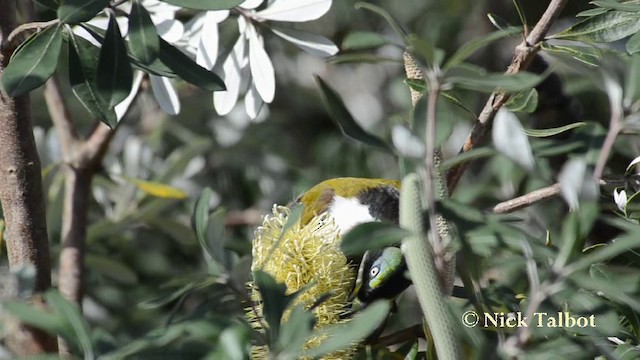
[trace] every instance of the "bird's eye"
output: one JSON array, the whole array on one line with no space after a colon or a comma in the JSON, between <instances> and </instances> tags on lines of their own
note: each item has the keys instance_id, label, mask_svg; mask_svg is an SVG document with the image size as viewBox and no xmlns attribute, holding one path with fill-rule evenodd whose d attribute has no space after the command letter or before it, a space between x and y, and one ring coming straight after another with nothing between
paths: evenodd
<instances>
[{"instance_id":1,"label":"bird's eye","mask_svg":"<svg viewBox=\"0 0 640 360\"><path fill-rule=\"evenodd\" d=\"M372 267L370 270L370 277L372 277L372 278L378 275L379 271L379 268L377 267Z\"/></svg>"}]
</instances>

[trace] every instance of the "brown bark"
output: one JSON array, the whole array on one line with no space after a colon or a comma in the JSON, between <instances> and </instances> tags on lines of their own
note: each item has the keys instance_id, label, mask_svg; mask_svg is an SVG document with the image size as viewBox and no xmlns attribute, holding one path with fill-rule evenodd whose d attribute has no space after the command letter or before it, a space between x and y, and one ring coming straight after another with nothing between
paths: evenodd
<instances>
[{"instance_id":1,"label":"brown bark","mask_svg":"<svg viewBox=\"0 0 640 360\"><path fill-rule=\"evenodd\" d=\"M45 89L45 98L49 112L61 143L62 157L65 164L65 191L63 207L61 242L62 248L59 258L59 289L63 296L74 303L81 309L84 292L85 252L86 235L88 224L88 214L92 180L95 173L98 169L107 150L114 131L102 123L98 124L86 140L80 138L61 91L56 78L52 77L47 83ZM69 348L61 337L58 343L61 355L69 355Z\"/></svg>"},{"instance_id":2,"label":"brown bark","mask_svg":"<svg viewBox=\"0 0 640 360\"><path fill-rule=\"evenodd\" d=\"M527 70L533 59L539 50L540 44L566 4L569 0L551 0L546 10L543 14L540 19L526 37L524 41L515 48L513 58L505 74L513 74ZM461 154L472 150L481 144L485 139L486 135L491 128L494 117L503 105L509 100L510 94L504 92L500 90L497 90L492 93L464 143L459 153ZM464 161L450 169L447 174L447 181L448 191L451 196L470 161Z\"/></svg>"},{"instance_id":3,"label":"brown bark","mask_svg":"<svg viewBox=\"0 0 640 360\"><path fill-rule=\"evenodd\" d=\"M37 271L34 288L34 299L39 299L38 294L48 289L51 285L49 250L40 164L33 135L29 95L11 98L1 89L0 94L0 201L2 205L6 229L7 249L10 269L25 265L33 265ZM56 347L51 337L39 331L21 324L15 324L6 341L9 348L19 356L55 351ZM0 0L0 41L16 27L16 0ZM4 71L8 58L8 54L0 52L0 74Z\"/></svg>"}]
</instances>

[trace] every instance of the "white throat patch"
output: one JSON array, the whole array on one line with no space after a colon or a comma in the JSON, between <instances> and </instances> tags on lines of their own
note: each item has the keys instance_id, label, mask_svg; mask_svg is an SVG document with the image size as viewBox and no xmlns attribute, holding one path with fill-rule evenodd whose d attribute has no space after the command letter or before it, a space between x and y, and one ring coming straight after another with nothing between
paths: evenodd
<instances>
[{"instance_id":1,"label":"white throat patch","mask_svg":"<svg viewBox=\"0 0 640 360\"><path fill-rule=\"evenodd\" d=\"M357 198L346 198L338 196L334 196L333 200L328 210L334 219L342 235L343 235L357 225L363 223L377 221L370 214L367 206L363 205Z\"/></svg>"}]
</instances>

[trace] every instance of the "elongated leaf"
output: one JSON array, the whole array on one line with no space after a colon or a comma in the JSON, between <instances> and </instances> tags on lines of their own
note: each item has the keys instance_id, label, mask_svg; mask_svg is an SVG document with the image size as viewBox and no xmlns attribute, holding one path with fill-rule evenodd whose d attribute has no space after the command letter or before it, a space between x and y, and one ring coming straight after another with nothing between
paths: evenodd
<instances>
[{"instance_id":1,"label":"elongated leaf","mask_svg":"<svg viewBox=\"0 0 640 360\"><path fill-rule=\"evenodd\" d=\"M322 57L326 57L334 55L339 51L338 47L329 39L323 36L311 33L289 29L272 28L271 29L275 34L297 46L301 49L312 55Z\"/></svg>"},{"instance_id":2,"label":"elongated leaf","mask_svg":"<svg viewBox=\"0 0 640 360\"><path fill-rule=\"evenodd\" d=\"M551 38L574 40L587 40L599 42L610 42L618 40L635 33L640 30L640 15L634 12L616 11L611 11L603 14L588 18L553 36Z\"/></svg>"},{"instance_id":3,"label":"elongated leaf","mask_svg":"<svg viewBox=\"0 0 640 360\"><path fill-rule=\"evenodd\" d=\"M640 52L640 32L638 32L629 38L629 39L626 44L626 48L629 54L634 54Z\"/></svg>"},{"instance_id":4,"label":"elongated leaf","mask_svg":"<svg viewBox=\"0 0 640 360\"><path fill-rule=\"evenodd\" d=\"M52 26L35 35L22 47L18 51L12 58L9 64L4 71L2 78L2 85L10 96L15 97L26 93L42 85L46 80L50 78L56 69L60 52L62 45L62 32L60 26Z\"/></svg>"},{"instance_id":5,"label":"elongated leaf","mask_svg":"<svg viewBox=\"0 0 640 360\"><path fill-rule=\"evenodd\" d=\"M61 23L75 24L87 21L93 18L109 4L109 0L64 0L58 9L57 14Z\"/></svg>"},{"instance_id":6,"label":"elongated leaf","mask_svg":"<svg viewBox=\"0 0 640 360\"><path fill-rule=\"evenodd\" d=\"M159 57L162 62L179 76L186 81L197 86L209 91L214 91L225 90L224 82L214 73L198 65L191 59L181 51L160 38L160 52Z\"/></svg>"},{"instance_id":7,"label":"elongated leaf","mask_svg":"<svg viewBox=\"0 0 640 360\"><path fill-rule=\"evenodd\" d=\"M140 0L136 0L132 2L132 6L129 18L129 28L128 32L129 40L129 52L143 64L150 64L158 57L159 49L159 40L155 26L149 14L142 4Z\"/></svg>"},{"instance_id":8,"label":"elongated leaf","mask_svg":"<svg viewBox=\"0 0 640 360\"><path fill-rule=\"evenodd\" d=\"M462 88L479 91L487 92L491 92L498 88L508 92L515 92L525 90L534 87L542 80L542 76L525 72L510 75L500 74L473 75L469 73L465 76L456 76L446 77L446 81L457 85Z\"/></svg>"},{"instance_id":9,"label":"elongated leaf","mask_svg":"<svg viewBox=\"0 0 640 360\"><path fill-rule=\"evenodd\" d=\"M35 308L34 306L19 302L7 302L3 304L3 309L15 316L21 321L27 324L43 330L54 335L60 334L67 338L73 333L63 317L58 313L54 313Z\"/></svg>"},{"instance_id":10,"label":"elongated leaf","mask_svg":"<svg viewBox=\"0 0 640 360\"><path fill-rule=\"evenodd\" d=\"M260 18L276 21L304 22L317 19L326 13L331 6L333 0L279 0L270 2L266 9L259 11L256 15Z\"/></svg>"},{"instance_id":11,"label":"elongated leaf","mask_svg":"<svg viewBox=\"0 0 640 360\"><path fill-rule=\"evenodd\" d=\"M445 70L453 67L465 61L470 56L478 50L497 40L520 33L522 29L518 27L510 27L500 31L493 32L481 38L470 41L459 48L448 60L443 67Z\"/></svg>"},{"instance_id":12,"label":"elongated leaf","mask_svg":"<svg viewBox=\"0 0 640 360\"><path fill-rule=\"evenodd\" d=\"M499 30L505 30L514 26L499 16L493 13L489 13L488 12L487 17L494 27Z\"/></svg>"},{"instance_id":13,"label":"elongated leaf","mask_svg":"<svg viewBox=\"0 0 640 360\"><path fill-rule=\"evenodd\" d=\"M267 103L272 102L275 94L275 72L271 61L264 47L262 42L258 36L257 31L252 25L248 25L249 49L249 63L252 77L257 90L263 100Z\"/></svg>"},{"instance_id":14,"label":"elongated leaf","mask_svg":"<svg viewBox=\"0 0 640 360\"><path fill-rule=\"evenodd\" d=\"M99 57L99 49L88 41L70 32L69 35L69 66L71 70L69 72L69 79L72 90L75 96L85 108L89 112L98 119L106 123L113 128L117 123L116 115L114 111L104 104L98 95L96 87L95 78L97 67L97 60Z\"/></svg>"},{"instance_id":15,"label":"elongated leaf","mask_svg":"<svg viewBox=\"0 0 640 360\"><path fill-rule=\"evenodd\" d=\"M64 298L56 291L48 291L44 296L48 304L55 310L64 317L71 326L75 334L75 338L82 350L85 359L94 359L92 342L91 341L89 325L83 317L78 307Z\"/></svg>"},{"instance_id":16,"label":"elongated leaf","mask_svg":"<svg viewBox=\"0 0 640 360\"><path fill-rule=\"evenodd\" d=\"M230 9L242 3L244 0L183 0L160 0L163 2L187 8L201 10L221 10Z\"/></svg>"},{"instance_id":17,"label":"elongated leaf","mask_svg":"<svg viewBox=\"0 0 640 360\"><path fill-rule=\"evenodd\" d=\"M496 115L492 129L492 139L497 150L527 170L533 170L534 164L534 160L531 148L528 140L523 128L518 119L514 114L502 108Z\"/></svg>"},{"instance_id":18,"label":"elongated leaf","mask_svg":"<svg viewBox=\"0 0 640 360\"><path fill-rule=\"evenodd\" d=\"M375 32L363 31L356 31L348 34L345 38L342 43L342 50L359 50L370 49L379 47L388 43L388 40L384 37Z\"/></svg>"},{"instance_id":19,"label":"elongated leaf","mask_svg":"<svg viewBox=\"0 0 640 360\"><path fill-rule=\"evenodd\" d=\"M337 351L361 340L367 336L377 328L386 318L390 309L390 304L386 301L378 301L370 305L348 322L344 324L329 326L319 329L317 332L326 336L322 342L316 347L310 349L303 353L303 357L317 358L323 355Z\"/></svg>"},{"instance_id":20,"label":"elongated leaf","mask_svg":"<svg viewBox=\"0 0 640 360\"><path fill-rule=\"evenodd\" d=\"M515 112L520 112L531 113L535 111L537 107L538 101L538 91L534 88L532 89L526 90L518 93L510 97L510 98L505 105L508 110Z\"/></svg>"},{"instance_id":21,"label":"elongated leaf","mask_svg":"<svg viewBox=\"0 0 640 360\"><path fill-rule=\"evenodd\" d=\"M59 2L56 0L34 0L34 2L41 6L50 10L58 11L57 10L57 9L59 6Z\"/></svg>"},{"instance_id":22,"label":"elongated leaf","mask_svg":"<svg viewBox=\"0 0 640 360\"><path fill-rule=\"evenodd\" d=\"M590 46L580 46L558 45L551 45L543 41L541 48L545 50L554 52L559 53L563 53L567 54L571 56L575 59L586 64L593 66L598 66L600 62L601 56L600 52L597 48Z\"/></svg>"},{"instance_id":23,"label":"elongated leaf","mask_svg":"<svg viewBox=\"0 0 640 360\"><path fill-rule=\"evenodd\" d=\"M104 276L126 285L135 285L138 281L138 277L135 271L126 265L112 258L88 254L86 258L87 267L94 271L103 275Z\"/></svg>"},{"instance_id":24,"label":"elongated leaf","mask_svg":"<svg viewBox=\"0 0 640 360\"><path fill-rule=\"evenodd\" d=\"M129 95L133 80L133 72L128 57L125 43L116 20L115 14L110 13L109 18L109 23L101 49L97 67L96 80L96 88L101 99L110 109L122 101Z\"/></svg>"},{"instance_id":25,"label":"elongated leaf","mask_svg":"<svg viewBox=\"0 0 640 360\"><path fill-rule=\"evenodd\" d=\"M374 135L367 132L358 125L346 107L338 94L326 83L320 77L316 76L315 79L321 91L322 99L330 115L337 123L343 134L354 139L386 152L392 152L386 142Z\"/></svg>"},{"instance_id":26,"label":"elongated leaf","mask_svg":"<svg viewBox=\"0 0 640 360\"><path fill-rule=\"evenodd\" d=\"M385 19L389 24L402 39L406 42L407 33L405 31L391 15L387 11L380 7L370 3L364 2L359 2L355 4L355 9L364 9L375 13Z\"/></svg>"},{"instance_id":27,"label":"elongated leaf","mask_svg":"<svg viewBox=\"0 0 640 360\"><path fill-rule=\"evenodd\" d=\"M310 334L314 324L315 320L312 312L306 311L302 305L297 305L292 311L287 322L282 325L282 330L278 342L279 348L284 350L285 353L291 354L292 358L299 358L298 354Z\"/></svg>"},{"instance_id":28,"label":"elongated leaf","mask_svg":"<svg viewBox=\"0 0 640 360\"><path fill-rule=\"evenodd\" d=\"M386 247L398 245L404 237L408 236L408 232L394 224L378 222L371 222L357 225L352 229L342 238L340 246L342 251L347 255L360 255L369 250L381 249Z\"/></svg>"},{"instance_id":29,"label":"elongated leaf","mask_svg":"<svg viewBox=\"0 0 640 360\"><path fill-rule=\"evenodd\" d=\"M356 54L343 54L332 57L328 61L329 64L338 64L361 63L369 63L373 64L382 63L396 63L400 64L402 61L398 59L380 56L373 54L362 54L358 53Z\"/></svg>"},{"instance_id":30,"label":"elongated leaf","mask_svg":"<svg viewBox=\"0 0 640 360\"><path fill-rule=\"evenodd\" d=\"M286 295L287 288L285 284L277 283L273 277L267 273L262 271L257 271L253 273L254 283L259 289L263 303L263 310L264 318L268 325L272 334L271 338L276 342L279 337L282 315L291 302L295 298L296 294Z\"/></svg>"},{"instance_id":31,"label":"elongated leaf","mask_svg":"<svg viewBox=\"0 0 640 360\"><path fill-rule=\"evenodd\" d=\"M214 257L215 253L207 246L207 231L209 216L209 204L213 195L213 191L209 188L205 188L196 203L192 218L192 226L196 232L196 236L203 247L208 251L210 256Z\"/></svg>"},{"instance_id":32,"label":"elongated leaf","mask_svg":"<svg viewBox=\"0 0 640 360\"><path fill-rule=\"evenodd\" d=\"M610 9L631 12L640 12L640 4L629 1L625 2L621 2L609 0L597 0L595 1L591 1L590 3L606 9Z\"/></svg>"},{"instance_id":33,"label":"elongated leaf","mask_svg":"<svg viewBox=\"0 0 640 360\"><path fill-rule=\"evenodd\" d=\"M579 207L579 196L585 180L586 170L587 165L584 158L573 158L568 161L565 164L558 178L561 186L561 194L570 207L570 208L575 209Z\"/></svg>"},{"instance_id":34,"label":"elongated leaf","mask_svg":"<svg viewBox=\"0 0 640 360\"><path fill-rule=\"evenodd\" d=\"M171 69L167 66L158 58L149 64L144 64L138 59L133 56L129 53L128 55L133 66L150 74L166 77L177 77L177 74ZM99 28L93 25L89 24L79 24L85 30L98 42L102 44L104 41L105 30Z\"/></svg>"},{"instance_id":35,"label":"elongated leaf","mask_svg":"<svg viewBox=\"0 0 640 360\"><path fill-rule=\"evenodd\" d=\"M527 136L539 138L554 136L567 131L587 125L587 122L578 122L570 124L560 127L544 129L526 129L525 132Z\"/></svg>"},{"instance_id":36,"label":"elongated leaf","mask_svg":"<svg viewBox=\"0 0 640 360\"><path fill-rule=\"evenodd\" d=\"M162 198L171 199L183 199L189 195L183 191L179 189L165 184L154 182L141 180L127 177L122 177L127 181L135 185L139 189L144 192L150 195Z\"/></svg>"}]
</instances>

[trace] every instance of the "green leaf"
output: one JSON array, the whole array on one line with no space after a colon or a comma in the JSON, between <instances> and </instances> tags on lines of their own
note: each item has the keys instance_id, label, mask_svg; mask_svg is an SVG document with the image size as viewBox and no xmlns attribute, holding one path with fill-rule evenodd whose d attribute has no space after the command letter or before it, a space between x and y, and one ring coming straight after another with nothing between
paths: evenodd
<instances>
[{"instance_id":1,"label":"green leaf","mask_svg":"<svg viewBox=\"0 0 640 360\"><path fill-rule=\"evenodd\" d=\"M380 63L401 63L401 60L397 59L380 56L373 54L369 54L358 53L354 54L343 54L331 57L326 61L330 64L338 64L361 63L369 63L373 64Z\"/></svg>"},{"instance_id":2,"label":"green leaf","mask_svg":"<svg viewBox=\"0 0 640 360\"><path fill-rule=\"evenodd\" d=\"M86 259L87 267L94 271L114 280L126 285L134 285L138 283L138 277L135 271L121 262L114 259L103 256L87 254Z\"/></svg>"},{"instance_id":3,"label":"green leaf","mask_svg":"<svg viewBox=\"0 0 640 360\"><path fill-rule=\"evenodd\" d=\"M455 84L459 87L471 90L487 92L492 92L497 89L508 92L515 92L525 90L534 87L542 80L542 76L526 72L508 75L495 73L493 74L476 75L468 74L465 76L453 76L444 78L447 82Z\"/></svg>"},{"instance_id":4,"label":"green leaf","mask_svg":"<svg viewBox=\"0 0 640 360\"><path fill-rule=\"evenodd\" d=\"M631 12L636 12L640 11L640 4L629 1L625 2L621 2L609 0L597 0L595 1L591 1L590 3L606 9L610 9Z\"/></svg>"},{"instance_id":5,"label":"green leaf","mask_svg":"<svg viewBox=\"0 0 640 360\"><path fill-rule=\"evenodd\" d=\"M624 101L627 103L633 103L639 99L640 95L640 54L637 53L629 57L627 64L627 68L628 70L625 82L624 97Z\"/></svg>"},{"instance_id":6,"label":"green leaf","mask_svg":"<svg viewBox=\"0 0 640 360\"><path fill-rule=\"evenodd\" d=\"M548 51L567 54L575 59L588 65L594 66L598 66L600 62L601 58L600 52L597 48L590 46L581 46L559 45L551 45L546 42L542 42L541 48Z\"/></svg>"},{"instance_id":7,"label":"green leaf","mask_svg":"<svg viewBox=\"0 0 640 360\"><path fill-rule=\"evenodd\" d=\"M214 0L216 1L208 0L160 0L163 2L187 8L199 10L223 10L230 9L236 6L241 4L244 0Z\"/></svg>"},{"instance_id":8,"label":"green leaf","mask_svg":"<svg viewBox=\"0 0 640 360\"><path fill-rule=\"evenodd\" d=\"M205 250L213 257L215 254L208 245L207 240L207 232L209 216L209 205L214 192L209 188L205 188L196 202L194 211L192 217L192 226L195 230L197 239Z\"/></svg>"},{"instance_id":9,"label":"green leaf","mask_svg":"<svg viewBox=\"0 0 640 360\"><path fill-rule=\"evenodd\" d=\"M348 34L345 38L342 43L342 50L357 50L370 49L379 47L388 43L388 41L382 36L377 33L373 32L365 31L356 31Z\"/></svg>"},{"instance_id":10,"label":"green leaf","mask_svg":"<svg viewBox=\"0 0 640 360\"><path fill-rule=\"evenodd\" d=\"M520 33L522 29L518 27L511 27L494 32L478 39L475 39L461 46L448 60L442 68L446 70L458 65L466 60L470 56L478 50L497 40Z\"/></svg>"},{"instance_id":11,"label":"green leaf","mask_svg":"<svg viewBox=\"0 0 640 360\"><path fill-rule=\"evenodd\" d=\"M409 232L394 224L379 222L371 222L357 225L343 236L340 246L342 251L348 256L353 255L360 255L369 250L374 250L396 245L400 244L403 238L409 235Z\"/></svg>"},{"instance_id":12,"label":"green leaf","mask_svg":"<svg viewBox=\"0 0 640 360\"><path fill-rule=\"evenodd\" d=\"M9 64L4 71L2 78L2 85L10 96L15 97L26 93L40 86L50 78L56 69L60 52L62 45L62 32L60 26L51 26L36 34L22 47L13 56Z\"/></svg>"},{"instance_id":13,"label":"green leaf","mask_svg":"<svg viewBox=\"0 0 640 360\"><path fill-rule=\"evenodd\" d=\"M563 126L554 128L542 129L526 129L525 132L527 136L539 138L549 137L577 128L587 125L587 122L578 122L570 124Z\"/></svg>"},{"instance_id":14,"label":"green leaf","mask_svg":"<svg viewBox=\"0 0 640 360\"><path fill-rule=\"evenodd\" d=\"M407 37L408 49L411 53L416 61L420 62L424 65L429 67L433 67L437 63L436 58L436 49L431 43L420 37L414 34L412 34Z\"/></svg>"},{"instance_id":15,"label":"green leaf","mask_svg":"<svg viewBox=\"0 0 640 360\"><path fill-rule=\"evenodd\" d=\"M95 79L97 68L97 60L99 57L99 49L88 41L83 38L77 36L71 31L69 31L69 68L74 70L68 71L70 84L73 92L76 97L85 108L90 113L98 119L113 127L117 124L117 119L114 110L105 105L98 95L96 87Z\"/></svg>"},{"instance_id":16,"label":"green leaf","mask_svg":"<svg viewBox=\"0 0 640 360\"><path fill-rule=\"evenodd\" d=\"M292 358L299 358L298 354L311 332L315 322L315 319L312 312L305 310L303 305L300 304L294 307L286 323L282 324L282 328L278 342L278 348Z\"/></svg>"},{"instance_id":17,"label":"green leaf","mask_svg":"<svg viewBox=\"0 0 640 360\"><path fill-rule=\"evenodd\" d=\"M626 44L626 48L629 54L634 54L640 52L640 32L638 32L629 38L629 39Z\"/></svg>"},{"instance_id":18,"label":"green leaf","mask_svg":"<svg viewBox=\"0 0 640 360\"><path fill-rule=\"evenodd\" d=\"M445 77L445 80L450 83L455 84L460 88L478 91L488 92L492 92L497 89L508 92L514 92L529 89L536 86L542 80L542 76L526 72L523 72L515 74L507 75L499 73L479 75L475 75L470 73L464 76L457 76Z\"/></svg>"},{"instance_id":19,"label":"green leaf","mask_svg":"<svg viewBox=\"0 0 640 360\"><path fill-rule=\"evenodd\" d=\"M317 358L330 353L337 351L362 340L370 334L386 319L390 309L390 304L386 301L378 301L368 306L351 320L343 324L326 326L314 332L327 337L316 347L309 349L302 354L303 357Z\"/></svg>"},{"instance_id":20,"label":"green leaf","mask_svg":"<svg viewBox=\"0 0 640 360\"><path fill-rule=\"evenodd\" d=\"M603 14L609 11L609 9L603 8L598 7L598 8L589 9L578 13L577 15L576 13L576 17L591 17L597 15Z\"/></svg>"},{"instance_id":21,"label":"green leaf","mask_svg":"<svg viewBox=\"0 0 640 360\"><path fill-rule=\"evenodd\" d=\"M201 88L210 91L221 91L226 89L223 81L218 75L198 65L190 58L181 51L176 48L162 39L160 39L160 52L159 57L162 62L184 80Z\"/></svg>"},{"instance_id":22,"label":"green leaf","mask_svg":"<svg viewBox=\"0 0 640 360\"><path fill-rule=\"evenodd\" d=\"M167 77L177 77L177 74L173 70L168 67L157 57L153 62L149 64L145 64L135 57L130 53L128 55L133 66L150 74ZM81 24L79 25L92 35L93 38L101 44L104 42L104 36L105 32L104 30L90 24Z\"/></svg>"},{"instance_id":23,"label":"green leaf","mask_svg":"<svg viewBox=\"0 0 640 360\"><path fill-rule=\"evenodd\" d=\"M18 318L22 322L43 330L54 335L61 335L68 339L71 334L71 330L65 320L60 314L42 310L34 307L34 306L19 302L7 302L2 305L4 310Z\"/></svg>"},{"instance_id":24,"label":"green leaf","mask_svg":"<svg viewBox=\"0 0 640 360\"><path fill-rule=\"evenodd\" d=\"M406 38L407 34L404 30L387 11L380 7L369 3L363 2L359 2L355 4L355 9L364 9L373 12L377 14L386 20L389 24L406 43Z\"/></svg>"},{"instance_id":25,"label":"green leaf","mask_svg":"<svg viewBox=\"0 0 640 360\"><path fill-rule=\"evenodd\" d=\"M499 30L505 30L514 26L512 25L498 15L492 13L488 13L487 16L490 22Z\"/></svg>"},{"instance_id":26,"label":"green leaf","mask_svg":"<svg viewBox=\"0 0 640 360\"><path fill-rule=\"evenodd\" d=\"M133 0L129 19L129 30L128 34L129 40L129 52L143 64L150 64L157 59L159 51L159 38L154 24L151 19L150 15L142 4L140 0Z\"/></svg>"},{"instance_id":27,"label":"green leaf","mask_svg":"<svg viewBox=\"0 0 640 360\"><path fill-rule=\"evenodd\" d=\"M127 54L126 46L121 34L117 23L115 14L109 12L109 23L102 46L100 50L100 55L97 66L96 79L96 89L100 98L110 109L124 100L129 94L131 90L133 79L133 72Z\"/></svg>"},{"instance_id":28,"label":"green leaf","mask_svg":"<svg viewBox=\"0 0 640 360\"><path fill-rule=\"evenodd\" d=\"M109 0L64 0L56 12L61 23L75 24L91 20L93 18L109 4Z\"/></svg>"},{"instance_id":29,"label":"green leaf","mask_svg":"<svg viewBox=\"0 0 640 360\"><path fill-rule=\"evenodd\" d=\"M378 137L367 132L357 123L347 109L339 95L326 83L319 76L315 76L316 81L321 91L322 99L330 115L338 125L343 134L347 136L383 151L387 152L391 152L389 145L384 141Z\"/></svg>"},{"instance_id":30,"label":"green leaf","mask_svg":"<svg viewBox=\"0 0 640 360\"><path fill-rule=\"evenodd\" d=\"M607 261L631 249L640 248L640 234L637 229L635 232L627 233L606 246L595 249L581 257L580 259L570 264L567 268L566 273L570 273L587 268L592 264Z\"/></svg>"},{"instance_id":31,"label":"green leaf","mask_svg":"<svg viewBox=\"0 0 640 360\"><path fill-rule=\"evenodd\" d=\"M481 158L483 158L495 155L497 152L495 149L487 147L482 147L478 148L475 148L469 151L464 152L457 155L452 158L446 160L440 165L440 169L443 171L451 168L461 163Z\"/></svg>"},{"instance_id":32,"label":"green leaf","mask_svg":"<svg viewBox=\"0 0 640 360\"><path fill-rule=\"evenodd\" d=\"M538 101L538 94L537 89L533 88L531 89L522 91L510 97L505 105L510 111L515 112L520 112L531 113L535 111L537 107Z\"/></svg>"},{"instance_id":33,"label":"green leaf","mask_svg":"<svg viewBox=\"0 0 640 360\"><path fill-rule=\"evenodd\" d=\"M89 325L83 317L78 307L64 298L56 291L48 291L44 296L45 299L50 306L65 318L71 326L75 334L75 338L80 346L82 350L85 359L94 359L93 350L93 346L91 341Z\"/></svg>"},{"instance_id":34,"label":"green leaf","mask_svg":"<svg viewBox=\"0 0 640 360\"><path fill-rule=\"evenodd\" d=\"M588 18L576 24L565 30L550 37L551 38L571 40L583 40L599 42L610 42L618 40L635 33L640 30L640 15L632 12L618 11L611 11L606 13Z\"/></svg>"},{"instance_id":35,"label":"green leaf","mask_svg":"<svg viewBox=\"0 0 640 360\"><path fill-rule=\"evenodd\" d=\"M259 270L253 273L254 282L260 292L263 305L263 310L264 318L268 325L271 332L271 337L275 342L279 338L282 315L291 302L294 300L298 293L286 295L287 288L285 284L277 283L273 277L267 273Z\"/></svg>"},{"instance_id":36,"label":"green leaf","mask_svg":"<svg viewBox=\"0 0 640 360\"><path fill-rule=\"evenodd\" d=\"M59 1L55 0L34 0L37 4L47 9L56 11L58 9L59 5Z\"/></svg>"}]
</instances>

